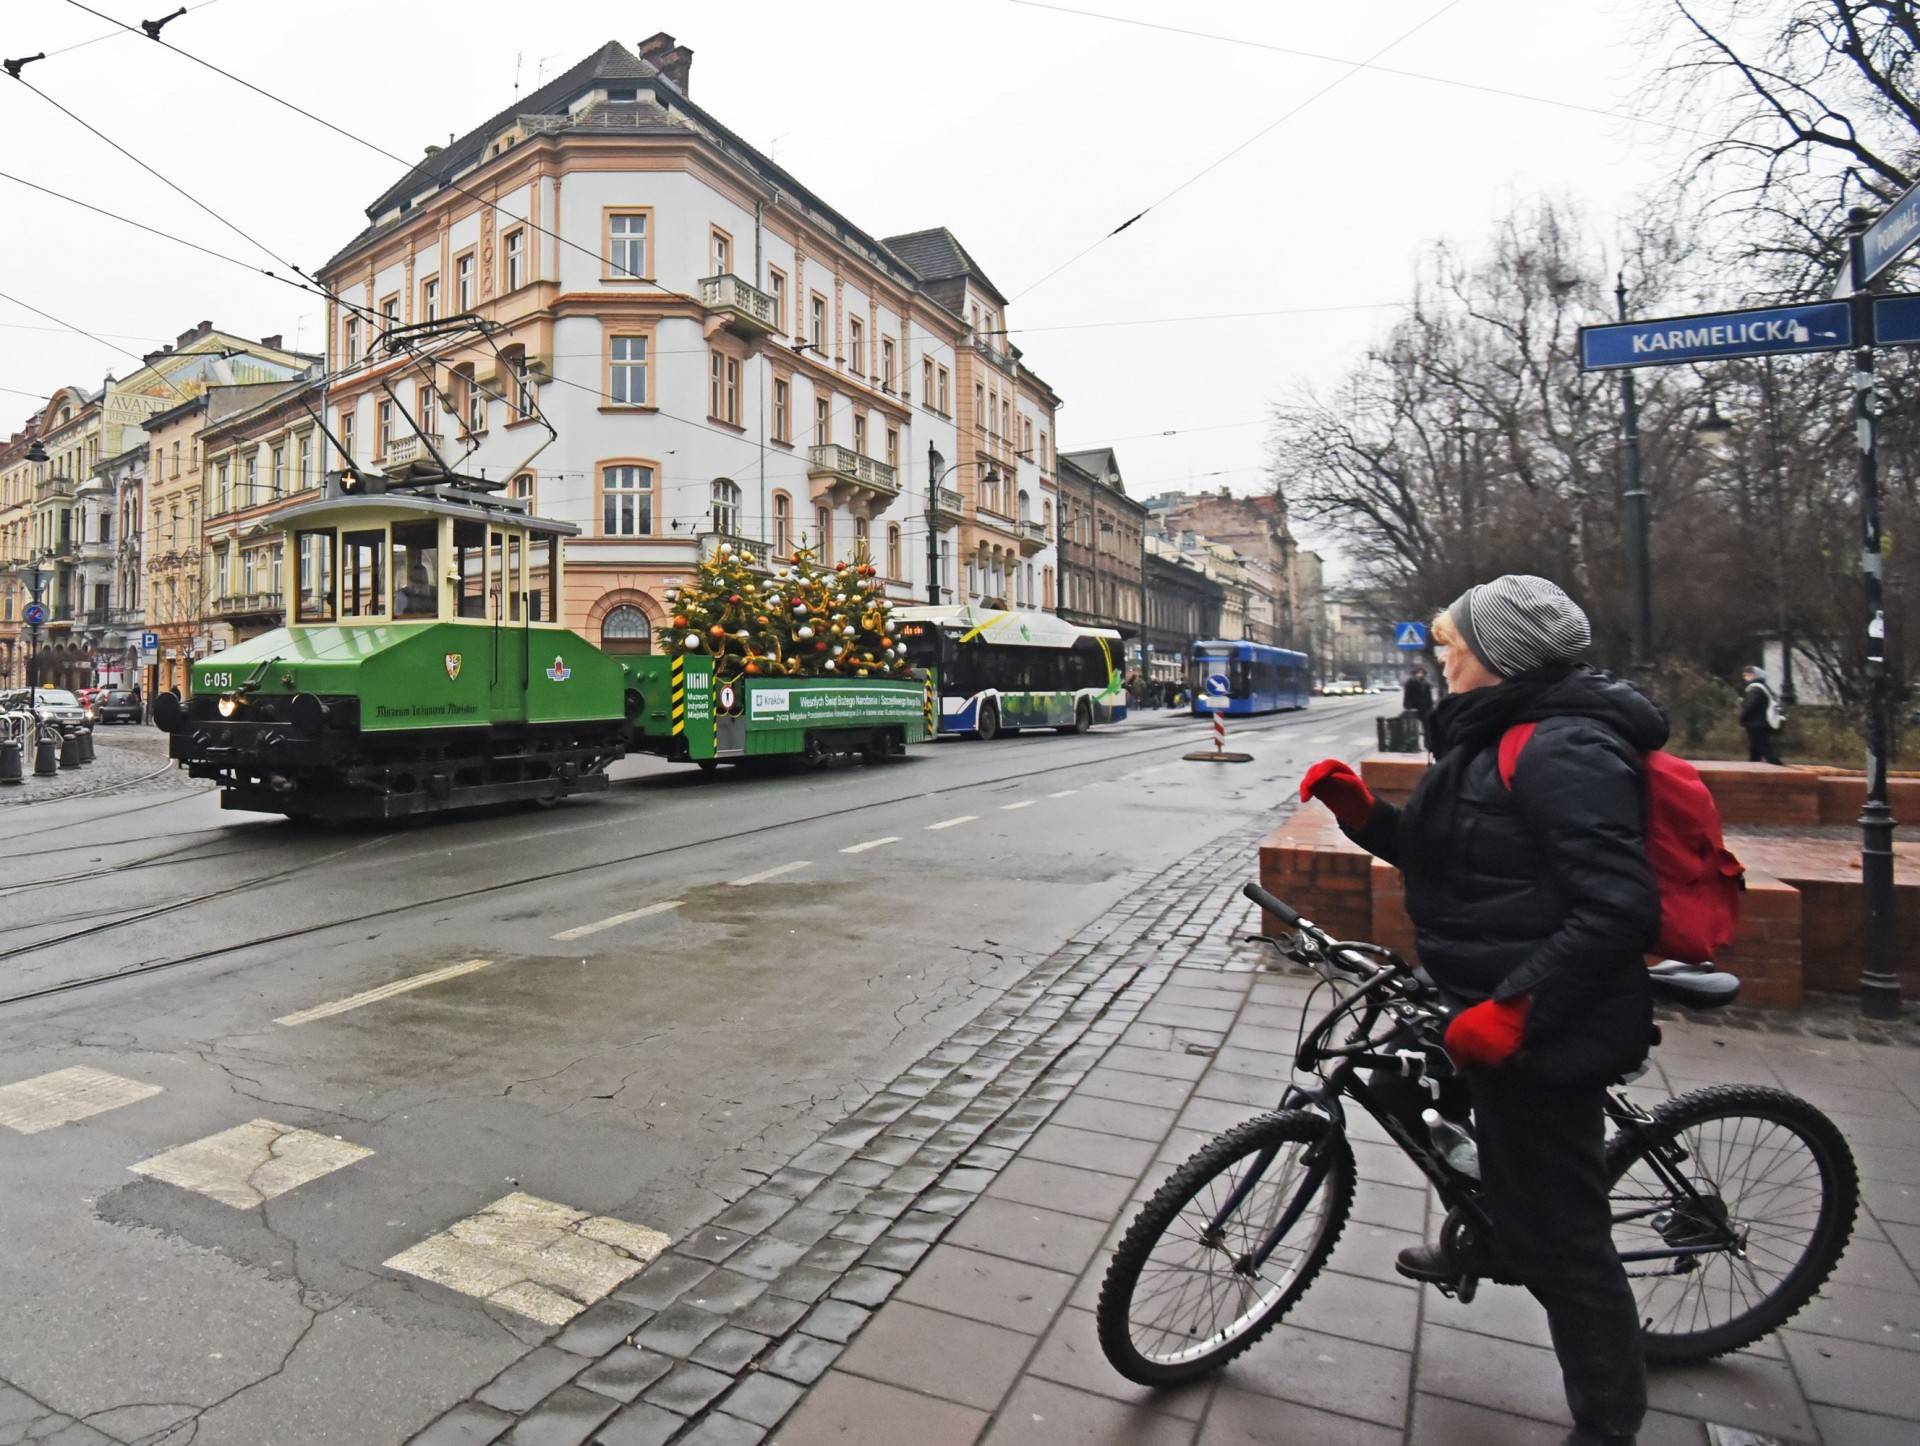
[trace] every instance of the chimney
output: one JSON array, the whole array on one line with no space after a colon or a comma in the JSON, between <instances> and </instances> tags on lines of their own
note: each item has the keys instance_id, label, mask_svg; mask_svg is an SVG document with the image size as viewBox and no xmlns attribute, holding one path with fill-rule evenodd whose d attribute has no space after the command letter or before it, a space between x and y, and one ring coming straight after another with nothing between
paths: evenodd
<instances>
[{"instance_id":1,"label":"chimney","mask_svg":"<svg viewBox=\"0 0 1920 1446\"><path fill-rule=\"evenodd\" d=\"M261 339L261 345L266 348L274 350L283 350L283 334L274 334Z\"/></svg>"},{"instance_id":2,"label":"chimney","mask_svg":"<svg viewBox=\"0 0 1920 1446\"><path fill-rule=\"evenodd\" d=\"M682 96L690 95L690 69L693 51L677 44L673 36L664 32L660 32L639 43L637 50L639 57L655 67Z\"/></svg>"}]
</instances>

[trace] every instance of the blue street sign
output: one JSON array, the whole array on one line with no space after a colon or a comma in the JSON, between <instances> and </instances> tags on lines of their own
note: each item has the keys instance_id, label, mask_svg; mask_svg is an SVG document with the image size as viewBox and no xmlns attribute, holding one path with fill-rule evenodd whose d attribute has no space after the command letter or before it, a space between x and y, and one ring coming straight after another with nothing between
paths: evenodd
<instances>
[{"instance_id":1,"label":"blue street sign","mask_svg":"<svg viewBox=\"0 0 1920 1446\"><path fill-rule=\"evenodd\" d=\"M158 647L158 641L157 633L152 631L144 631L141 636L141 650L149 652L156 651Z\"/></svg>"},{"instance_id":2,"label":"blue street sign","mask_svg":"<svg viewBox=\"0 0 1920 1446\"><path fill-rule=\"evenodd\" d=\"M1205 689L1210 694L1225 696L1230 692L1230 682L1226 674L1219 673L1210 673L1205 680Z\"/></svg>"},{"instance_id":3,"label":"blue street sign","mask_svg":"<svg viewBox=\"0 0 1920 1446\"><path fill-rule=\"evenodd\" d=\"M1862 289L1920 239L1920 184L1912 187L1893 203L1860 239L1865 274L1855 284Z\"/></svg>"},{"instance_id":4,"label":"blue street sign","mask_svg":"<svg viewBox=\"0 0 1920 1446\"><path fill-rule=\"evenodd\" d=\"M46 607L42 604L37 602L31 602L23 609L22 620L28 627L39 627L45 623L48 615Z\"/></svg>"},{"instance_id":5,"label":"blue street sign","mask_svg":"<svg viewBox=\"0 0 1920 1446\"><path fill-rule=\"evenodd\" d=\"M1426 625L1416 622L1401 622L1393 625L1396 648L1403 651L1424 651L1428 644L1428 637Z\"/></svg>"},{"instance_id":6,"label":"blue street sign","mask_svg":"<svg viewBox=\"0 0 1920 1446\"><path fill-rule=\"evenodd\" d=\"M1920 295L1897 295L1874 298L1873 315L1876 345L1907 345L1920 344Z\"/></svg>"},{"instance_id":7,"label":"blue street sign","mask_svg":"<svg viewBox=\"0 0 1920 1446\"><path fill-rule=\"evenodd\" d=\"M1785 354L1843 349L1853 344L1850 308L1846 302L1829 302L1582 327L1579 336L1582 369L1586 371L1695 362L1750 355Z\"/></svg>"}]
</instances>

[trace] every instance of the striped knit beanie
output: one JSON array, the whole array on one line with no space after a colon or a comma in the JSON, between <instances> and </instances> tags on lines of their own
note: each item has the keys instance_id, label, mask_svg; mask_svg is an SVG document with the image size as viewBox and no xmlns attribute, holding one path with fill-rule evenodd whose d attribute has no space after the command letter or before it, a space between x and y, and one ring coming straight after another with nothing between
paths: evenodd
<instances>
[{"instance_id":1,"label":"striped knit beanie","mask_svg":"<svg viewBox=\"0 0 1920 1446\"><path fill-rule=\"evenodd\" d=\"M1583 655L1592 641L1589 620L1581 609L1557 584L1538 576L1509 574L1468 589L1447 611L1463 642L1482 663L1502 677L1511 678L1549 664L1573 662Z\"/></svg>"}]
</instances>

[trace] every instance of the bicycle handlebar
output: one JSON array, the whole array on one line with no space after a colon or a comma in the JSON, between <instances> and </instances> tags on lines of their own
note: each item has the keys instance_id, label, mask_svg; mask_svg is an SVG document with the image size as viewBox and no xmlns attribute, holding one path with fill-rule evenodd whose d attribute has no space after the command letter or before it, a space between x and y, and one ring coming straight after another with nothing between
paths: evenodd
<instances>
[{"instance_id":1,"label":"bicycle handlebar","mask_svg":"<svg viewBox=\"0 0 1920 1446\"><path fill-rule=\"evenodd\" d=\"M1250 882L1243 885L1242 894L1289 927L1296 927L1302 922L1301 917L1294 909L1258 884Z\"/></svg>"}]
</instances>

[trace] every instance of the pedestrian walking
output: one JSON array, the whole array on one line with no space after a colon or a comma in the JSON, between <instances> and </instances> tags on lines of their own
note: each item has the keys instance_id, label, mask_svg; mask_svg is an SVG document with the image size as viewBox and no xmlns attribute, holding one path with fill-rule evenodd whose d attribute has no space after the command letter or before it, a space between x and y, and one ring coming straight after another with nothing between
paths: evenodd
<instances>
[{"instance_id":1,"label":"pedestrian walking","mask_svg":"<svg viewBox=\"0 0 1920 1446\"><path fill-rule=\"evenodd\" d=\"M1784 724L1784 711L1768 684L1763 670L1754 664L1743 668L1743 689L1738 718L1749 739L1749 761L1784 766L1777 752L1776 736Z\"/></svg>"},{"instance_id":2,"label":"pedestrian walking","mask_svg":"<svg viewBox=\"0 0 1920 1446\"><path fill-rule=\"evenodd\" d=\"M1660 899L1646 851L1641 755L1664 744L1668 726L1658 709L1631 686L1579 664L1590 643L1589 619L1556 584L1534 576L1505 576L1470 589L1433 624L1449 694L1431 713L1433 765L1402 808L1375 799L1357 774L1334 759L1314 765L1301 790L1330 808L1348 837L1402 871L1420 962L1459 1009L1446 1030L1446 1046L1467 1080L1500 1274L1524 1284L1545 1308L1575 1428L1568 1443L1633 1443L1647 1407L1644 1352L1635 1298L1613 1244L1604 1150L1606 1088L1645 1058L1653 1032L1644 956L1659 935ZM1452 1280L1460 1270L1444 1244L1403 1249L1397 1268L1415 1280ZM1510 728L1536 724L1505 779L1498 754Z\"/></svg>"},{"instance_id":3,"label":"pedestrian walking","mask_svg":"<svg viewBox=\"0 0 1920 1446\"><path fill-rule=\"evenodd\" d=\"M1403 682L1402 693L1403 714L1413 714L1419 718L1422 742L1426 744L1429 738L1429 724L1434 705L1433 689L1428 679L1424 666L1416 664Z\"/></svg>"}]
</instances>

